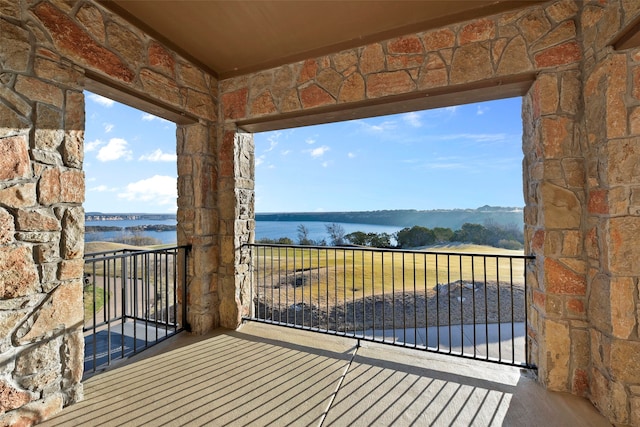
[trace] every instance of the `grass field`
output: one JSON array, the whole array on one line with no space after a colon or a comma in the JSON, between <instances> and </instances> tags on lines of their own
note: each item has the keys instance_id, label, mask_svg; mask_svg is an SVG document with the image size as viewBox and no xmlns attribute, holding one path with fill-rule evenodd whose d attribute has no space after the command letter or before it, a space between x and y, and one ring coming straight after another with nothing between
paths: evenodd
<instances>
[{"instance_id":1,"label":"grass field","mask_svg":"<svg viewBox=\"0 0 640 427\"><path fill-rule=\"evenodd\" d=\"M507 257L522 255L522 251L514 251L474 245L439 246L416 252L389 252L333 249L279 248L259 248L254 257L254 276L259 289L288 289L292 297L304 287L306 295L310 295L311 299L348 300L368 295L409 291L433 292L436 285L458 281L491 282L505 282L520 285L524 284L524 260Z\"/></svg>"},{"instance_id":2,"label":"grass field","mask_svg":"<svg viewBox=\"0 0 640 427\"><path fill-rule=\"evenodd\" d=\"M83 288L84 300L84 319L92 319L94 311L94 306L93 302L94 294L95 293L95 312L99 312L104 306L105 302L105 290L101 287L95 287L95 292L94 291L94 285L88 285Z\"/></svg>"}]
</instances>

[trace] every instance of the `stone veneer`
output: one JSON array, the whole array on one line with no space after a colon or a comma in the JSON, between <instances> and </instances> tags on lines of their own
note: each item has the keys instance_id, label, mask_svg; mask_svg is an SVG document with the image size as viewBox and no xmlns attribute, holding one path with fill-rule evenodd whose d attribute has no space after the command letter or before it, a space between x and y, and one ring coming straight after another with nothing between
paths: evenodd
<instances>
[{"instance_id":1,"label":"stone veneer","mask_svg":"<svg viewBox=\"0 0 640 427\"><path fill-rule=\"evenodd\" d=\"M384 41L220 82L221 115L225 123L257 123L308 112L345 111L379 103L381 99L412 99L486 85L486 81L514 81L520 76L535 75L535 81L523 100L523 134L526 249L537 258L528 268L530 306L527 329L531 361L538 366L539 381L552 390L564 391L587 397L616 425L640 425L640 340L637 332L640 319L640 247L634 238L640 231L640 147L640 51L615 52L609 45L618 33L640 15L640 3L623 0L608 2L560 0L522 10Z\"/></svg>"},{"instance_id":2,"label":"stone veneer","mask_svg":"<svg viewBox=\"0 0 640 427\"><path fill-rule=\"evenodd\" d=\"M84 236L84 175L83 171L84 89L94 87L93 81L140 94L140 98L156 104L155 114L167 110L170 119L184 114L186 118L178 120L177 141L179 179L178 244L192 244L188 284L188 320L193 331L200 334L220 325L237 328L240 316L232 291L230 303L218 296L220 283L235 287L236 259L225 257L220 248L239 242L237 228L247 229L248 218L253 218L252 197L237 196L246 204L236 209L236 185L252 192L252 182L236 182L250 167L236 168L235 158L251 159L251 140L232 138L230 146L217 123L217 80L92 1L65 1L0 0L0 425L30 425L82 398L83 350L83 316L82 287ZM235 219L236 210L241 210L244 222ZM221 306L225 307L224 315L217 314ZM218 155L224 149L229 156Z\"/></svg>"},{"instance_id":3,"label":"stone veneer","mask_svg":"<svg viewBox=\"0 0 640 427\"><path fill-rule=\"evenodd\" d=\"M525 231L527 252L537 256L528 271L530 308L527 329L531 361L538 366L539 381L550 389L586 396L616 425L640 425L640 248L634 239L640 229L640 148L640 51L616 52L608 45L622 29L640 15L640 3L631 0L589 1L559 0L513 12L402 37L219 82L140 31L90 1L0 0L0 331L0 424L35 422L82 397L81 287L83 235L83 90L95 77L192 118L177 129L178 175L178 243L194 245L188 268L188 320L193 331L199 334L217 326L236 327L249 308L248 254L241 245L254 239L254 150L252 136L237 131L238 124L334 111L334 115L375 104L479 87L491 94L487 83L536 76L523 101Z\"/></svg>"}]
</instances>

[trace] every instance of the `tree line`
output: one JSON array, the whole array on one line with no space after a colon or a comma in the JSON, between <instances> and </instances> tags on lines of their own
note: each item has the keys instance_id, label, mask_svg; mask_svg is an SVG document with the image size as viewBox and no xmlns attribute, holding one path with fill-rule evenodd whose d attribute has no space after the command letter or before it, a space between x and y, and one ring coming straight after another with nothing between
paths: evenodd
<instances>
[{"instance_id":1,"label":"tree line","mask_svg":"<svg viewBox=\"0 0 640 427\"><path fill-rule=\"evenodd\" d=\"M488 222L483 225L479 224L465 223L457 230L441 227L429 228L417 225L404 228L395 233L379 233L358 231L347 234L342 226L335 223L325 225L329 240L324 239L314 240L309 237L309 230L301 223L297 228L298 239L297 244L308 246L312 245L319 246L338 246L351 245L380 248L413 248L448 243L469 243L516 250L524 248L524 232L514 224L506 226ZM276 239L260 239L257 243L272 243L290 245L294 244L293 240L287 237Z\"/></svg>"}]
</instances>

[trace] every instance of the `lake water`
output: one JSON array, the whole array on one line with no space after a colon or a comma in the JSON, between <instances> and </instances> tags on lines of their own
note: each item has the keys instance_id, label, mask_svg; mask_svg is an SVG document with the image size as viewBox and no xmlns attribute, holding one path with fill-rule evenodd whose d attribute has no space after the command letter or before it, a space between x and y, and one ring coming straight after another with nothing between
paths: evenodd
<instances>
[{"instance_id":1,"label":"lake water","mask_svg":"<svg viewBox=\"0 0 640 427\"><path fill-rule=\"evenodd\" d=\"M330 239L325 226L333 223L309 221L256 221L256 240L265 238L276 239L283 237L287 237L298 243L298 226L302 224L307 228L309 238L313 240L325 240L330 244ZM162 224L167 225L176 225L176 220L151 221L147 220L115 220L113 221L86 221L85 226L102 226L125 227ZM403 228L396 226L344 223L337 223L344 228L345 235L356 231L393 234ZM124 231L118 231L87 233L84 238L88 242L94 241L113 240L120 238L124 235ZM164 244L176 243L176 231L146 231L143 235L158 239Z\"/></svg>"}]
</instances>

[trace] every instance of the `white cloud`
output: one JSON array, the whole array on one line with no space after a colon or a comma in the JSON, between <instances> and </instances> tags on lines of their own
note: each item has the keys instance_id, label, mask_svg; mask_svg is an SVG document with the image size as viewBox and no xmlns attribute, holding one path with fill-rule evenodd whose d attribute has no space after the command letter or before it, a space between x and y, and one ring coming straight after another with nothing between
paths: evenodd
<instances>
[{"instance_id":1,"label":"white cloud","mask_svg":"<svg viewBox=\"0 0 640 427\"><path fill-rule=\"evenodd\" d=\"M348 158L355 158L356 156L356 154L352 152L350 152L347 154Z\"/></svg>"},{"instance_id":2,"label":"white cloud","mask_svg":"<svg viewBox=\"0 0 640 427\"><path fill-rule=\"evenodd\" d=\"M415 112L411 112L409 113L403 114L402 118L404 122L411 126L415 128L418 128L422 126L421 117L419 113Z\"/></svg>"},{"instance_id":3,"label":"white cloud","mask_svg":"<svg viewBox=\"0 0 640 427\"><path fill-rule=\"evenodd\" d=\"M503 141L507 139L507 134L503 133L487 134L459 133L461 134L452 134L436 136L434 138L441 140L452 140L459 139L470 140L476 142L492 142Z\"/></svg>"},{"instance_id":4,"label":"white cloud","mask_svg":"<svg viewBox=\"0 0 640 427\"><path fill-rule=\"evenodd\" d=\"M385 121L379 124L370 124L360 121L361 125L364 129L366 131L374 133L380 133L395 129L397 128L397 123L394 121Z\"/></svg>"},{"instance_id":5,"label":"white cloud","mask_svg":"<svg viewBox=\"0 0 640 427\"><path fill-rule=\"evenodd\" d=\"M450 113L454 113L458 110L459 106L451 106L449 107L445 107L444 110Z\"/></svg>"},{"instance_id":6,"label":"white cloud","mask_svg":"<svg viewBox=\"0 0 640 427\"><path fill-rule=\"evenodd\" d=\"M112 107L115 103L116 102L112 100L101 96L96 94L90 94L88 97L90 100L100 105L108 108Z\"/></svg>"},{"instance_id":7,"label":"white cloud","mask_svg":"<svg viewBox=\"0 0 640 427\"><path fill-rule=\"evenodd\" d=\"M269 152L275 149L279 142L279 140L282 134L281 132L274 132L268 137L269 147L270 148L265 149L265 152Z\"/></svg>"},{"instance_id":8,"label":"white cloud","mask_svg":"<svg viewBox=\"0 0 640 427\"><path fill-rule=\"evenodd\" d=\"M315 140L312 138L307 138L305 141L306 143L310 145L315 144L316 140Z\"/></svg>"},{"instance_id":9,"label":"white cloud","mask_svg":"<svg viewBox=\"0 0 640 427\"><path fill-rule=\"evenodd\" d=\"M165 153L160 149L158 149L147 155L142 155L139 159L140 161L159 162L173 162L177 161L177 155L170 153Z\"/></svg>"},{"instance_id":10,"label":"white cloud","mask_svg":"<svg viewBox=\"0 0 640 427\"><path fill-rule=\"evenodd\" d=\"M266 156L262 155L255 158L255 166L257 167L264 163L265 157Z\"/></svg>"},{"instance_id":11,"label":"white cloud","mask_svg":"<svg viewBox=\"0 0 640 427\"><path fill-rule=\"evenodd\" d=\"M103 162L112 161L124 158L126 160L130 160L132 155L132 151L128 149L128 144L126 140L119 138L111 138L107 144L100 149L96 157L99 161Z\"/></svg>"},{"instance_id":12,"label":"white cloud","mask_svg":"<svg viewBox=\"0 0 640 427\"><path fill-rule=\"evenodd\" d=\"M319 147L309 151L312 157L317 158L317 157L321 157L325 154L324 153L330 150L330 147L326 146L323 146Z\"/></svg>"},{"instance_id":13,"label":"white cloud","mask_svg":"<svg viewBox=\"0 0 640 427\"><path fill-rule=\"evenodd\" d=\"M484 106L478 106L477 109L477 115L482 115L489 110L489 108Z\"/></svg>"},{"instance_id":14,"label":"white cloud","mask_svg":"<svg viewBox=\"0 0 640 427\"><path fill-rule=\"evenodd\" d=\"M113 124L107 123L103 123L104 127L105 133L108 133L112 131L115 126Z\"/></svg>"},{"instance_id":15,"label":"white cloud","mask_svg":"<svg viewBox=\"0 0 640 427\"><path fill-rule=\"evenodd\" d=\"M281 155L285 156L291 153L291 150L283 150L281 153Z\"/></svg>"},{"instance_id":16,"label":"white cloud","mask_svg":"<svg viewBox=\"0 0 640 427\"><path fill-rule=\"evenodd\" d=\"M177 181L175 177L158 175L152 176L154 177L127 184L125 192L118 194L119 198L131 201L151 202L155 205L172 205L176 203L177 195Z\"/></svg>"},{"instance_id":17,"label":"white cloud","mask_svg":"<svg viewBox=\"0 0 640 427\"><path fill-rule=\"evenodd\" d=\"M109 187L105 185L98 185L98 186L91 188L90 188L86 191L91 192L112 192L117 191L117 188L111 187Z\"/></svg>"},{"instance_id":18,"label":"white cloud","mask_svg":"<svg viewBox=\"0 0 640 427\"><path fill-rule=\"evenodd\" d=\"M152 114L146 113L142 115L141 119L144 121L152 121L156 120L158 121L167 123L171 123L171 122L161 117L156 116Z\"/></svg>"},{"instance_id":19,"label":"white cloud","mask_svg":"<svg viewBox=\"0 0 640 427\"><path fill-rule=\"evenodd\" d=\"M328 167L330 163L326 161L321 164L322 166L322 167L326 168Z\"/></svg>"},{"instance_id":20,"label":"white cloud","mask_svg":"<svg viewBox=\"0 0 640 427\"><path fill-rule=\"evenodd\" d=\"M84 145L84 151L87 152L95 151L98 147L102 146L105 142L98 139L93 141L87 142Z\"/></svg>"}]
</instances>

